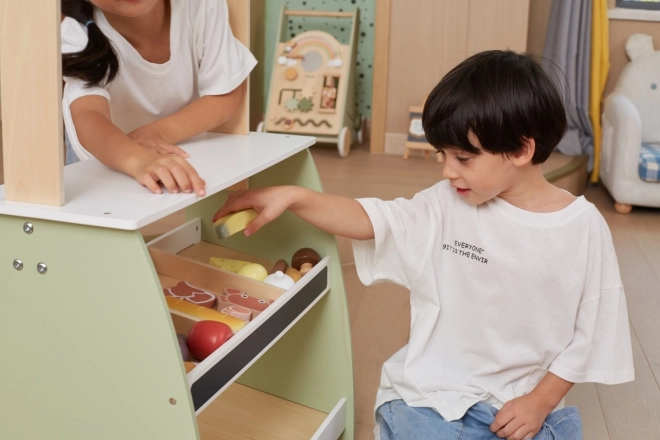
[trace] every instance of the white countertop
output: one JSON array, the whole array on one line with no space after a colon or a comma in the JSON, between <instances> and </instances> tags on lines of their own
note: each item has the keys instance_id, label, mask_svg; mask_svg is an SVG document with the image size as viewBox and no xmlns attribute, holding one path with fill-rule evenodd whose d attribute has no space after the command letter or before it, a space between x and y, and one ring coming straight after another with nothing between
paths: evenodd
<instances>
[{"instance_id":1,"label":"white countertop","mask_svg":"<svg viewBox=\"0 0 660 440\"><path fill-rule=\"evenodd\" d=\"M133 178L110 169L93 159L66 166L64 172L66 204L60 207L6 201L4 187L0 185L0 214L127 230L135 230L195 203L200 198L193 194L171 194L165 190L162 195L154 194L136 182ZM206 133L178 145L192 156L188 160L206 182L206 198L303 150L314 144L316 138L312 137L264 133L251 133L247 136Z\"/></svg>"}]
</instances>

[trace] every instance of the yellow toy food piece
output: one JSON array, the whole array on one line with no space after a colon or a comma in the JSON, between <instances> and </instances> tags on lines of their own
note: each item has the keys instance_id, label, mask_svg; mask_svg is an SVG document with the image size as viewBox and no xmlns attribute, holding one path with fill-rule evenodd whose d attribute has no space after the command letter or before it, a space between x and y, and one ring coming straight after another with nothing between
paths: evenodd
<instances>
[{"instance_id":1,"label":"yellow toy food piece","mask_svg":"<svg viewBox=\"0 0 660 440\"><path fill-rule=\"evenodd\" d=\"M248 209L232 213L218 219L214 224L214 228L217 238L221 239L226 238L244 229L250 221L254 219L258 214L256 210L251 208Z\"/></svg>"},{"instance_id":2,"label":"yellow toy food piece","mask_svg":"<svg viewBox=\"0 0 660 440\"><path fill-rule=\"evenodd\" d=\"M183 299L174 297L166 297L168 308L172 311L178 312L198 320L210 320L224 323L230 327L234 334L241 330L246 325L245 321L211 309L191 303Z\"/></svg>"},{"instance_id":3,"label":"yellow toy food piece","mask_svg":"<svg viewBox=\"0 0 660 440\"><path fill-rule=\"evenodd\" d=\"M185 361L184 363L184 367L187 374L189 372L196 367L196 364L192 362L189 362Z\"/></svg>"},{"instance_id":4,"label":"yellow toy food piece","mask_svg":"<svg viewBox=\"0 0 660 440\"><path fill-rule=\"evenodd\" d=\"M261 265L256 263L252 263L242 267L237 273L240 275L259 281L263 281L268 274L267 270Z\"/></svg>"},{"instance_id":5,"label":"yellow toy food piece","mask_svg":"<svg viewBox=\"0 0 660 440\"><path fill-rule=\"evenodd\" d=\"M243 267L251 263L247 261L237 260L215 257L211 257L209 264L216 267L232 272L236 273Z\"/></svg>"}]
</instances>

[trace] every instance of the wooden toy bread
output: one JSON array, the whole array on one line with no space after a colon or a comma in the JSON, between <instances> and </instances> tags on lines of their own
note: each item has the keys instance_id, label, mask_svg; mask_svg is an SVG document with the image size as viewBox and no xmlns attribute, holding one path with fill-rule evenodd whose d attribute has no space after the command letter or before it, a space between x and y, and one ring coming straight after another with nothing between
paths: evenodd
<instances>
[{"instance_id":1,"label":"wooden toy bread","mask_svg":"<svg viewBox=\"0 0 660 440\"><path fill-rule=\"evenodd\" d=\"M247 324L242 320L205 307L199 306L182 299L173 297L166 297L168 308L172 311L189 317L196 321L207 320L217 321L227 324L235 334L239 331Z\"/></svg>"}]
</instances>

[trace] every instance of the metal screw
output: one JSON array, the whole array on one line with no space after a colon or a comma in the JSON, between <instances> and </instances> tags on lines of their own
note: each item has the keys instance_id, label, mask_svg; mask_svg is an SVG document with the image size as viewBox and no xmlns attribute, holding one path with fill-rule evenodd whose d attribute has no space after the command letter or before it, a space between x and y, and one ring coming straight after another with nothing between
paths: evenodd
<instances>
[{"instance_id":1,"label":"metal screw","mask_svg":"<svg viewBox=\"0 0 660 440\"><path fill-rule=\"evenodd\" d=\"M171 398L170 397L169 402L172 405L176 405L177 401L175 400L177 399Z\"/></svg>"},{"instance_id":2,"label":"metal screw","mask_svg":"<svg viewBox=\"0 0 660 440\"><path fill-rule=\"evenodd\" d=\"M33 224L29 222L25 222L23 226L23 228L24 232L28 234L32 234L34 230Z\"/></svg>"},{"instance_id":3,"label":"metal screw","mask_svg":"<svg viewBox=\"0 0 660 440\"><path fill-rule=\"evenodd\" d=\"M38 263L37 268L38 272L41 274L45 274L47 271L47 265L44 263Z\"/></svg>"},{"instance_id":4,"label":"metal screw","mask_svg":"<svg viewBox=\"0 0 660 440\"><path fill-rule=\"evenodd\" d=\"M23 262L19 259L15 259L13 262L13 267L17 270L19 271L23 269Z\"/></svg>"}]
</instances>

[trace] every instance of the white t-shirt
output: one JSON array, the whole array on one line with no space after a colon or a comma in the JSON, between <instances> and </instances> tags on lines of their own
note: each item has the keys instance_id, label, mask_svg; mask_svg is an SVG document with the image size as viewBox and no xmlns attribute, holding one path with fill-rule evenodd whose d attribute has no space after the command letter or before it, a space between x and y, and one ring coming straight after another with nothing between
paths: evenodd
<instances>
[{"instance_id":1,"label":"white t-shirt","mask_svg":"<svg viewBox=\"0 0 660 440\"><path fill-rule=\"evenodd\" d=\"M562 210L551 213L535 213L519 209L498 198L474 207L461 199L445 180L409 199L392 200L359 199L373 224L375 240L353 242L356 266L360 279L366 285L388 280L410 289L411 323L409 342L384 364L375 408L388 401L402 399L412 407L431 407L448 421L460 419L471 406L481 401L499 408L509 400L529 393L549 371L570 382L594 382L612 384L634 380L634 373L626 303L610 232L603 218L594 206L581 197Z\"/></svg>"},{"instance_id":2,"label":"white t-shirt","mask_svg":"<svg viewBox=\"0 0 660 440\"><path fill-rule=\"evenodd\" d=\"M162 64L155 64L144 60L135 48L109 24L101 10L94 8L94 21L115 47L120 63L119 75L105 88L87 88L82 80L65 78L66 83L63 94L63 116L66 129L74 151L81 160L92 156L80 144L76 135L69 107L76 98L88 95L100 95L109 99L112 122L126 133L146 124L174 113L202 96L226 94L238 87L247 77L256 64L256 60L247 48L234 37L229 26L226 0L170 0L171 8L170 37L170 59ZM62 53L80 52L87 45L87 27L67 16L61 24Z\"/></svg>"}]
</instances>

